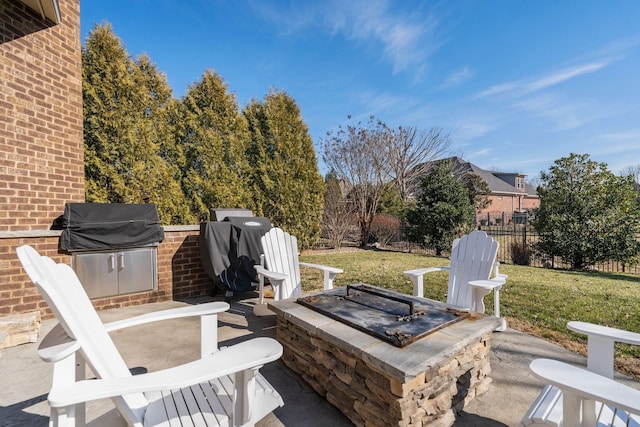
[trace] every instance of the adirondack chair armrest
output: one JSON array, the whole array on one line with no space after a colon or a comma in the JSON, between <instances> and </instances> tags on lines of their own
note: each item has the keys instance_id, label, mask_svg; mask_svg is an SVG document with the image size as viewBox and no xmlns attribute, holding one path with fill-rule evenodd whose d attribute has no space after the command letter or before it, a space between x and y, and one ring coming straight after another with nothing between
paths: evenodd
<instances>
[{"instance_id":1,"label":"adirondack chair armrest","mask_svg":"<svg viewBox=\"0 0 640 427\"><path fill-rule=\"evenodd\" d=\"M590 337L597 337L623 343L635 345L640 345L640 333L637 333L586 322L572 321L567 323L567 326L570 330L587 335Z\"/></svg>"},{"instance_id":2,"label":"adirondack chair armrest","mask_svg":"<svg viewBox=\"0 0 640 427\"><path fill-rule=\"evenodd\" d=\"M567 324L568 329L588 336L588 347L587 366L589 370L609 378L613 378L614 374L614 346L615 342L619 342L634 345L640 345L640 334L632 332L590 323L576 321L572 321Z\"/></svg>"},{"instance_id":3,"label":"adirondack chair armrest","mask_svg":"<svg viewBox=\"0 0 640 427\"><path fill-rule=\"evenodd\" d=\"M299 262L299 265L302 266L318 269L324 271L328 271L336 274L343 273L343 269L318 264L302 262Z\"/></svg>"},{"instance_id":4,"label":"adirondack chair armrest","mask_svg":"<svg viewBox=\"0 0 640 427\"><path fill-rule=\"evenodd\" d=\"M472 305L471 310L481 313L485 313L484 297L492 291L494 292L494 314L501 322L496 331L505 331L507 326L505 319L500 316L500 289L506 282L506 275L500 275L491 279L470 281L469 284L472 290Z\"/></svg>"},{"instance_id":5,"label":"adirondack chair armrest","mask_svg":"<svg viewBox=\"0 0 640 427\"><path fill-rule=\"evenodd\" d=\"M424 297L423 282L423 278L424 274L432 272L441 271L449 271L449 266L442 266L440 267L430 267L411 270L404 271L403 274L409 277L414 286L413 291L413 296Z\"/></svg>"},{"instance_id":6,"label":"adirondack chair armrest","mask_svg":"<svg viewBox=\"0 0 640 427\"><path fill-rule=\"evenodd\" d=\"M107 323L103 324L108 332L112 332L116 330L158 321L168 320L186 317L201 316L211 315L227 311L230 307L228 303L224 302L210 302L212 303L199 304L147 313L145 314Z\"/></svg>"},{"instance_id":7,"label":"adirondack chair armrest","mask_svg":"<svg viewBox=\"0 0 640 427\"><path fill-rule=\"evenodd\" d=\"M57 324L41 341L38 347L38 355L45 361L54 363L62 360L72 355L80 349L79 343L75 340L69 337L60 324Z\"/></svg>"},{"instance_id":8,"label":"adirondack chair armrest","mask_svg":"<svg viewBox=\"0 0 640 427\"><path fill-rule=\"evenodd\" d=\"M324 265L303 262L299 262L300 267L301 266L318 269L324 272L324 290L333 289L333 281L337 274L344 273L342 269L332 267Z\"/></svg>"},{"instance_id":9,"label":"adirondack chair armrest","mask_svg":"<svg viewBox=\"0 0 640 427\"><path fill-rule=\"evenodd\" d=\"M506 279L500 278L494 278L486 280L479 280L469 281L469 285L476 288L484 289L489 291L494 290L501 287L506 281Z\"/></svg>"},{"instance_id":10,"label":"adirondack chair armrest","mask_svg":"<svg viewBox=\"0 0 640 427\"><path fill-rule=\"evenodd\" d=\"M494 280L498 280L502 281L502 284L506 283L507 278L508 280L508 275L504 274L497 274L491 279Z\"/></svg>"},{"instance_id":11,"label":"adirondack chair armrest","mask_svg":"<svg viewBox=\"0 0 640 427\"><path fill-rule=\"evenodd\" d=\"M253 266L259 276L267 277L270 281L283 282L288 276L285 274L280 273L271 271L262 266L262 265L257 264Z\"/></svg>"},{"instance_id":12,"label":"adirondack chair armrest","mask_svg":"<svg viewBox=\"0 0 640 427\"><path fill-rule=\"evenodd\" d=\"M175 389L186 387L219 377L258 368L281 357L283 350L282 345L272 338L259 337L223 349L207 357L179 366L155 372L127 377L119 378L84 380L52 389L48 396L50 406L56 408L67 407L94 400L119 396L126 394Z\"/></svg>"},{"instance_id":13,"label":"adirondack chair armrest","mask_svg":"<svg viewBox=\"0 0 640 427\"><path fill-rule=\"evenodd\" d=\"M177 308L153 312L116 321L103 324L108 333L116 330L148 323L179 318L199 316L201 323L201 357L203 357L217 351L218 338L217 331L217 314L229 310L229 304L225 302L211 302L211 303L191 305Z\"/></svg>"},{"instance_id":14,"label":"adirondack chair armrest","mask_svg":"<svg viewBox=\"0 0 640 427\"><path fill-rule=\"evenodd\" d=\"M427 273L438 271L449 271L449 267L447 266L442 266L438 267L429 267L410 270L405 271L402 273L408 276L418 276L423 275Z\"/></svg>"},{"instance_id":15,"label":"adirondack chair armrest","mask_svg":"<svg viewBox=\"0 0 640 427\"><path fill-rule=\"evenodd\" d=\"M616 381L598 374L559 361L547 359L535 359L530 364L530 369L537 378L562 390L564 405L573 405L569 415L577 416L575 409L579 407L575 400L583 400L598 401L635 414L640 414L640 390L634 389ZM567 417L567 411L564 412L564 425L569 425Z\"/></svg>"}]
</instances>

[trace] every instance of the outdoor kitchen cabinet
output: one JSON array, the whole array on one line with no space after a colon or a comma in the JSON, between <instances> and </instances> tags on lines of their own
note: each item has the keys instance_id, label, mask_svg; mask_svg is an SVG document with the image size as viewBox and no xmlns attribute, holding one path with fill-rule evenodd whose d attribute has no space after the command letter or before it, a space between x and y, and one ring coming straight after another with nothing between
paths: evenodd
<instances>
[{"instance_id":1,"label":"outdoor kitchen cabinet","mask_svg":"<svg viewBox=\"0 0 640 427\"><path fill-rule=\"evenodd\" d=\"M150 291L157 288L157 247L152 247L121 249L110 251L88 252L77 252L72 255L72 265L90 298L104 297L139 292Z\"/></svg>"},{"instance_id":2,"label":"outdoor kitchen cabinet","mask_svg":"<svg viewBox=\"0 0 640 427\"><path fill-rule=\"evenodd\" d=\"M90 298L95 298L150 291L157 289L157 254L158 246L164 237L164 231L159 221L157 206L152 204L92 203L67 203L63 215L55 221L61 225L60 248L70 254L72 266Z\"/></svg>"}]
</instances>

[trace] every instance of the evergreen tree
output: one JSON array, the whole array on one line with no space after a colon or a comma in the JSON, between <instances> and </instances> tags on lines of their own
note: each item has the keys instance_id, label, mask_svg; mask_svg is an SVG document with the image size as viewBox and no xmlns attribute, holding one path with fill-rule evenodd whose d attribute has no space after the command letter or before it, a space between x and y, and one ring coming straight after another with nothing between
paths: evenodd
<instances>
[{"instance_id":1,"label":"evergreen tree","mask_svg":"<svg viewBox=\"0 0 640 427\"><path fill-rule=\"evenodd\" d=\"M540 206L535 214L533 224L540 237L535 247L541 255L549 257L558 256L575 269L581 269L602 261L612 260L628 262L640 253L640 244L635 237L640 234L640 207L637 201L633 179L630 175L618 177L608 170L605 163L598 163L590 159L588 154L572 154L556 161L549 171L540 173L541 185L537 188L540 199Z\"/></svg>"},{"instance_id":2,"label":"evergreen tree","mask_svg":"<svg viewBox=\"0 0 640 427\"><path fill-rule=\"evenodd\" d=\"M165 78L145 55L135 61L129 57L109 25L95 27L90 33L82 53L86 196L87 202L124 203L140 203L147 202L157 204L161 220L164 224L187 223L192 222L194 218L190 213L176 178L179 174L169 160L161 156L163 146L171 145L171 134L168 127L166 110L173 101L171 90Z\"/></svg>"},{"instance_id":3,"label":"evergreen tree","mask_svg":"<svg viewBox=\"0 0 640 427\"><path fill-rule=\"evenodd\" d=\"M381 197L378 211L377 213L391 216L403 220L408 206L404 202L396 185L388 184L384 186L384 191Z\"/></svg>"},{"instance_id":4,"label":"evergreen tree","mask_svg":"<svg viewBox=\"0 0 640 427\"><path fill-rule=\"evenodd\" d=\"M186 96L182 99L180 120L178 125L181 142L186 158L186 172L183 179L183 190L192 204L192 211L196 213L200 219L208 219L210 208L246 208L254 210L251 192L248 186L249 163L246 154L249 137L246 121L239 111L235 95L228 92L227 87L221 76L211 70L207 70L200 81L190 87Z\"/></svg>"},{"instance_id":5,"label":"evergreen tree","mask_svg":"<svg viewBox=\"0 0 640 427\"><path fill-rule=\"evenodd\" d=\"M471 173L466 173L461 179L461 181L467 190L470 201L474 206L477 212L479 212L487 208L491 203L489 196L491 192L490 188L487 182L478 175Z\"/></svg>"},{"instance_id":6,"label":"evergreen tree","mask_svg":"<svg viewBox=\"0 0 640 427\"><path fill-rule=\"evenodd\" d=\"M253 167L251 180L259 214L269 218L274 225L281 227L296 236L301 247L308 247L318 240L323 209L324 183L319 172L313 143L298 106L289 95L282 91L272 90L265 96L264 102L254 100L242 111L248 122L252 142L247 154Z\"/></svg>"},{"instance_id":7,"label":"evergreen tree","mask_svg":"<svg viewBox=\"0 0 640 427\"><path fill-rule=\"evenodd\" d=\"M409 240L428 248L435 249L437 256L450 249L455 238L471 230L473 222L475 208L470 199L469 194L464 185L455 178L452 168L446 163L438 163L423 180L420 187L421 193L417 201L416 207L407 212L407 220L408 224L407 233Z\"/></svg>"}]
</instances>

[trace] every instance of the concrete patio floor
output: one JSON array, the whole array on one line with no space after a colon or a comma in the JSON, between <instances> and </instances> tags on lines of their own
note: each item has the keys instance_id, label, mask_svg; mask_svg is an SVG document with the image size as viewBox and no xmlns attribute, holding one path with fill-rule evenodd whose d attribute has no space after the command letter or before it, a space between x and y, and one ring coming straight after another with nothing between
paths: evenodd
<instances>
[{"instance_id":1,"label":"concrete patio floor","mask_svg":"<svg viewBox=\"0 0 640 427\"><path fill-rule=\"evenodd\" d=\"M541 357L553 358L581 365L585 364L584 358L547 342L513 330L493 334L491 356L493 382L489 391L473 400L458 417L455 426L516 426L535 398L543 384L532 376L527 367L531 360ZM51 384L52 366L40 360L36 353L37 344L27 344L2 350L0 361L0 426L46 426L48 421L49 408L46 399ZM193 360L199 353L199 318L174 320L116 331L112 336L129 367L139 371L152 371ZM286 426L294 427L305 426L351 426L351 422L323 398L315 393L302 379L279 361L262 367L261 372L282 395L285 405L263 419L258 425L265 427ZM228 345L256 336L275 336L275 316L255 317L252 310L257 298L251 294L240 294L232 303L229 311L219 316L219 337L221 346ZM107 322L152 311L215 300L220 297L158 303L101 312L100 316ZM110 401L100 401L88 405L89 420L111 407ZM55 319L42 322L41 337L55 325Z\"/></svg>"}]
</instances>

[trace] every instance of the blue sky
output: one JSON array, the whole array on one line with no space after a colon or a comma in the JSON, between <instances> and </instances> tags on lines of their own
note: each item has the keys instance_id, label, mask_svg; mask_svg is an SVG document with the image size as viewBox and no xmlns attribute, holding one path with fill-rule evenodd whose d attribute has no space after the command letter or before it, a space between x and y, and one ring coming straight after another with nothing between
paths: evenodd
<instances>
[{"instance_id":1,"label":"blue sky","mask_svg":"<svg viewBox=\"0 0 640 427\"><path fill-rule=\"evenodd\" d=\"M94 24L109 22L131 56L146 53L167 77L177 99L185 95L188 86L200 80L206 68L218 71L235 95L241 108L253 98L262 99L271 87L285 91L297 101L321 159L319 140L351 116L366 119L372 114L392 126L440 127L451 133L452 153L483 168L525 173L532 178L571 152L590 154L593 161L606 162L613 173L640 164L640 0L529 0L386 1L382 0L275 1L211 0L81 0L82 43Z\"/></svg>"}]
</instances>

